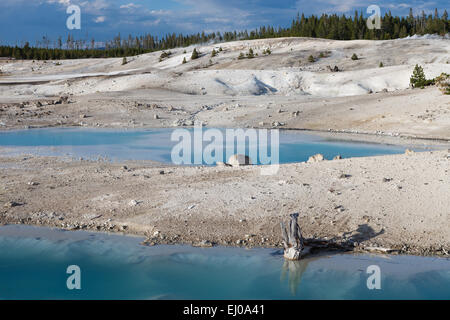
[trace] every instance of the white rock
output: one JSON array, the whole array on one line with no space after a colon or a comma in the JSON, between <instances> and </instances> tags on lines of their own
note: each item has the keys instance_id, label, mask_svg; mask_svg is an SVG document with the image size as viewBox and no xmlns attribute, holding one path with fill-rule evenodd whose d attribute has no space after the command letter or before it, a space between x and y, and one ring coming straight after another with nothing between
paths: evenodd
<instances>
[{"instance_id":1,"label":"white rock","mask_svg":"<svg viewBox=\"0 0 450 320\"><path fill-rule=\"evenodd\" d=\"M307 162L307 163L311 163L323 161L324 159L323 155L321 154L317 154L315 155L314 155L310 157L309 158Z\"/></svg>"},{"instance_id":2,"label":"white rock","mask_svg":"<svg viewBox=\"0 0 450 320\"><path fill-rule=\"evenodd\" d=\"M139 204L140 203L136 200L132 200L129 202L129 206L135 206Z\"/></svg>"},{"instance_id":3,"label":"white rock","mask_svg":"<svg viewBox=\"0 0 450 320\"><path fill-rule=\"evenodd\" d=\"M228 160L228 164L232 165L234 167L242 166L246 165L250 165L252 164L251 160L248 156L240 154L236 154L231 156L230 157Z\"/></svg>"}]
</instances>

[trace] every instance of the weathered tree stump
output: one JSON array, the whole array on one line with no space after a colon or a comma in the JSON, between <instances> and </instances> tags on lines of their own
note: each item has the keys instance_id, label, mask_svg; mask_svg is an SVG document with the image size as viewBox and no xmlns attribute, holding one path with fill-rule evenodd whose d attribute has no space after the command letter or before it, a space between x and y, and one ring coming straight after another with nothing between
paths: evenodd
<instances>
[{"instance_id":1,"label":"weathered tree stump","mask_svg":"<svg viewBox=\"0 0 450 320\"><path fill-rule=\"evenodd\" d=\"M304 248L304 243L300 228L297 221L299 215L298 213L289 214L291 218L289 222L288 229L286 229L284 222L280 222L282 232L284 251L284 258L288 260L300 260L302 252Z\"/></svg>"}]
</instances>

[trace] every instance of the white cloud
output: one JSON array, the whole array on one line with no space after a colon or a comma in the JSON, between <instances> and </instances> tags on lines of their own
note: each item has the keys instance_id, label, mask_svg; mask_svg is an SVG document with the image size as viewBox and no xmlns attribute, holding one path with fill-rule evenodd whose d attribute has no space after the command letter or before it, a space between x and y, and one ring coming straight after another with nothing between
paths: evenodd
<instances>
[{"instance_id":1,"label":"white cloud","mask_svg":"<svg viewBox=\"0 0 450 320\"><path fill-rule=\"evenodd\" d=\"M47 0L46 2L51 4L56 3L68 6L69 5L71 4L71 0Z\"/></svg>"},{"instance_id":2,"label":"white cloud","mask_svg":"<svg viewBox=\"0 0 450 320\"><path fill-rule=\"evenodd\" d=\"M105 22L106 18L105 16L99 16L95 18L94 22L97 23L101 23Z\"/></svg>"},{"instance_id":3,"label":"white cloud","mask_svg":"<svg viewBox=\"0 0 450 320\"><path fill-rule=\"evenodd\" d=\"M120 8L123 9L136 9L141 7L142 6L137 4L131 3L129 3L125 5L121 5Z\"/></svg>"}]
</instances>

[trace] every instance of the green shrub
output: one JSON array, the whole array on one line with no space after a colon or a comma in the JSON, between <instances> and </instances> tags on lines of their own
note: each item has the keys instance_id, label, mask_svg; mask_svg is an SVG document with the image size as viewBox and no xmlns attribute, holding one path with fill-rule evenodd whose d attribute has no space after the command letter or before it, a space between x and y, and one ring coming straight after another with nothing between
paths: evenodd
<instances>
[{"instance_id":1,"label":"green shrub","mask_svg":"<svg viewBox=\"0 0 450 320\"><path fill-rule=\"evenodd\" d=\"M183 64L187 63L186 58L184 56L182 63Z\"/></svg>"},{"instance_id":2,"label":"green shrub","mask_svg":"<svg viewBox=\"0 0 450 320\"><path fill-rule=\"evenodd\" d=\"M383 68L384 66L383 62L380 62L379 65L380 68Z\"/></svg>"},{"instance_id":3,"label":"green shrub","mask_svg":"<svg viewBox=\"0 0 450 320\"><path fill-rule=\"evenodd\" d=\"M359 60L358 55L357 57L356 53L354 53L351 58L353 60Z\"/></svg>"},{"instance_id":4,"label":"green shrub","mask_svg":"<svg viewBox=\"0 0 450 320\"><path fill-rule=\"evenodd\" d=\"M211 57L214 57L218 54L217 53L214 48L211 53Z\"/></svg>"},{"instance_id":5,"label":"green shrub","mask_svg":"<svg viewBox=\"0 0 450 320\"><path fill-rule=\"evenodd\" d=\"M315 58L311 55L308 57L308 61L311 63L315 62Z\"/></svg>"}]
</instances>

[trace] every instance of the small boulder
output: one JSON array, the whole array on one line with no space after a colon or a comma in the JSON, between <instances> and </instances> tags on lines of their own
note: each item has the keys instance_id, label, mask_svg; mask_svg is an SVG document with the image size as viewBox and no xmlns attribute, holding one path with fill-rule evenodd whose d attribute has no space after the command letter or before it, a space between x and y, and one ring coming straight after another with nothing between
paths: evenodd
<instances>
[{"instance_id":1,"label":"small boulder","mask_svg":"<svg viewBox=\"0 0 450 320\"><path fill-rule=\"evenodd\" d=\"M133 207L138 205L140 202L136 200L132 200L129 202L129 206Z\"/></svg>"},{"instance_id":2,"label":"small boulder","mask_svg":"<svg viewBox=\"0 0 450 320\"><path fill-rule=\"evenodd\" d=\"M203 240L199 242L194 244L193 246L198 247L212 247L213 245L213 243L211 241L207 240Z\"/></svg>"},{"instance_id":3,"label":"small boulder","mask_svg":"<svg viewBox=\"0 0 450 320\"><path fill-rule=\"evenodd\" d=\"M324 156L321 154L318 154L314 155L310 157L309 158L307 162L308 163L320 162L324 160Z\"/></svg>"},{"instance_id":4,"label":"small boulder","mask_svg":"<svg viewBox=\"0 0 450 320\"><path fill-rule=\"evenodd\" d=\"M230 156L230 158L228 160L228 164L234 167L242 166L247 165L251 165L252 163L250 158L246 155L238 154L237 154Z\"/></svg>"}]
</instances>

